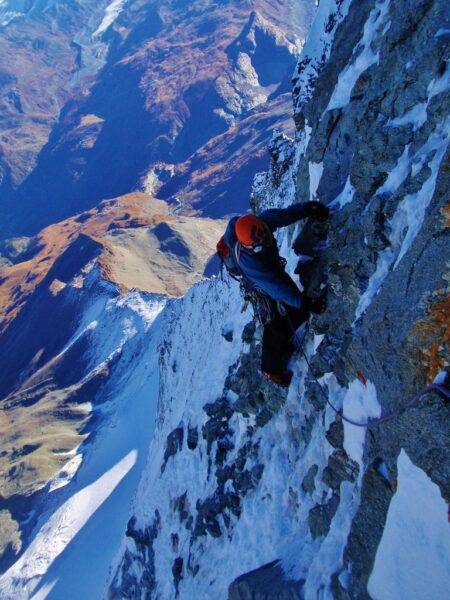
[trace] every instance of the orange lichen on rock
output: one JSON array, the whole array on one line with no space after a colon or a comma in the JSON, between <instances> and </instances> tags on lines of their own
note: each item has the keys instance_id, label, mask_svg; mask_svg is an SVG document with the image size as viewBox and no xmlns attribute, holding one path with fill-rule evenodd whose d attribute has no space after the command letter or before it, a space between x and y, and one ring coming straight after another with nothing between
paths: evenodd
<instances>
[{"instance_id":1,"label":"orange lichen on rock","mask_svg":"<svg viewBox=\"0 0 450 600\"><path fill-rule=\"evenodd\" d=\"M448 204L443 208L443 212L444 214L446 219L445 224L446 227L450 227L450 204Z\"/></svg>"},{"instance_id":2,"label":"orange lichen on rock","mask_svg":"<svg viewBox=\"0 0 450 600\"><path fill-rule=\"evenodd\" d=\"M431 314L429 319L415 323L409 337L409 345L412 353L418 356L418 362L422 367L428 383L431 383L444 365L444 360L441 351L442 346L445 341L446 328L442 324L434 319L434 314ZM448 332L447 330L447 344L448 342Z\"/></svg>"},{"instance_id":3,"label":"orange lichen on rock","mask_svg":"<svg viewBox=\"0 0 450 600\"><path fill-rule=\"evenodd\" d=\"M429 380L430 382L434 380L436 376L444 365L444 358L440 352L443 344L450 345L450 294L441 302L437 302L431 306L431 322L435 324L436 329L436 333L440 333L439 338L431 345L429 356L430 356L429 369Z\"/></svg>"},{"instance_id":4,"label":"orange lichen on rock","mask_svg":"<svg viewBox=\"0 0 450 600\"><path fill-rule=\"evenodd\" d=\"M420 361L426 371L427 382L431 383L442 369L447 366L444 348L450 346L450 295L444 290L436 291L437 299L428 307L428 318L418 322L413 326L411 339L412 345L421 355ZM447 204L442 211L445 216L444 227L450 227L450 204Z\"/></svg>"}]
</instances>

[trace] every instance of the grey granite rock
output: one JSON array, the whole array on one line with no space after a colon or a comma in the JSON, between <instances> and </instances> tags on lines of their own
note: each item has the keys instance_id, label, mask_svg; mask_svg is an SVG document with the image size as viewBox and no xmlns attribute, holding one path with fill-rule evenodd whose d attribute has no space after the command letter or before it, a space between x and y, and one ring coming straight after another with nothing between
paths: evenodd
<instances>
[{"instance_id":1,"label":"grey granite rock","mask_svg":"<svg viewBox=\"0 0 450 600\"><path fill-rule=\"evenodd\" d=\"M321 536L326 536L329 532L331 521L339 505L339 495L334 494L327 503L322 505L316 505L309 513L308 522L311 534L314 539Z\"/></svg>"},{"instance_id":2,"label":"grey granite rock","mask_svg":"<svg viewBox=\"0 0 450 600\"><path fill-rule=\"evenodd\" d=\"M182 448L184 436L184 431L183 427L178 427L169 434L166 441L166 446L165 450L163 463L161 467L161 472L163 473L165 469L168 459L176 454Z\"/></svg>"},{"instance_id":3,"label":"grey granite rock","mask_svg":"<svg viewBox=\"0 0 450 600\"><path fill-rule=\"evenodd\" d=\"M315 488L315 478L318 472L318 465L312 465L308 471L302 482L302 490L306 493L310 494L310 495L314 492Z\"/></svg>"},{"instance_id":4,"label":"grey granite rock","mask_svg":"<svg viewBox=\"0 0 450 600\"><path fill-rule=\"evenodd\" d=\"M230 585L228 593L228 600L297 600L301 597L300 594L303 583L302 581L290 581L285 578L283 571L278 561L274 561L270 563L243 575L238 578Z\"/></svg>"},{"instance_id":5,"label":"grey granite rock","mask_svg":"<svg viewBox=\"0 0 450 600\"><path fill-rule=\"evenodd\" d=\"M327 466L324 470L322 476L322 480L325 484L334 489L338 489L342 481L355 481L359 472L359 465L349 458L345 452L345 451L339 448L332 453L329 457Z\"/></svg>"}]
</instances>

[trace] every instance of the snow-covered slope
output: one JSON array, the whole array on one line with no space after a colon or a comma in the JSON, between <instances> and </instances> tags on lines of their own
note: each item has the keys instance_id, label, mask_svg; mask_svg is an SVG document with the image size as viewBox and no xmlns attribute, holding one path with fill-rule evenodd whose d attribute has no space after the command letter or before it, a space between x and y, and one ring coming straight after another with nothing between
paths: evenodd
<instances>
[{"instance_id":1,"label":"snow-covered slope","mask_svg":"<svg viewBox=\"0 0 450 600\"><path fill-rule=\"evenodd\" d=\"M148 447L153 434L159 386L159 348L165 321L161 314L166 301L161 297L131 292L123 297L116 296L113 286L109 284L86 309L82 321L62 353L70 354L72 348L86 340L90 349L86 369L90 374L105 371L110 375L101 393L92 393L93 415L85 432L87 439L67 455L74 455L49 482L29 519L36 521L28 540L28 546L20 558L0 580L0 598L102 598L110 566L118 550L129 515L129 502L135 491L147 459ZM94 269L90 278L97 279L99 274Z\"/></svg>"}]
</instances>

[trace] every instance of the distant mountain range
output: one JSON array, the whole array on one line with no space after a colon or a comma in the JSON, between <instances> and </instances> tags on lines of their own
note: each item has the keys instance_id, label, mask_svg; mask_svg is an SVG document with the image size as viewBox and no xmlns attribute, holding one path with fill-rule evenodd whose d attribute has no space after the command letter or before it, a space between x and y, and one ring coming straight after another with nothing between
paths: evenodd
<instances>
[{"instance_id":1,"label":"distant mountain range","mask_svg":"<svg viewBox=\"0 0 450 600\"><path fill-rule=\"evenodd\" d=\"M315 8L314 0L277 2L266 0L187 1L147 0L15 2L6 0L0 6L0 51L3 58L0 74L0 120L3 132L0 148L1 239L36 234L41 228L95 206L99 201L134 191L146 191L183 210L194 208L204 215L218 217L243 208L246 204L253 174L268 165L265 150L274 128L291 128L291 76Z\"/></svg>"}]
</instances>

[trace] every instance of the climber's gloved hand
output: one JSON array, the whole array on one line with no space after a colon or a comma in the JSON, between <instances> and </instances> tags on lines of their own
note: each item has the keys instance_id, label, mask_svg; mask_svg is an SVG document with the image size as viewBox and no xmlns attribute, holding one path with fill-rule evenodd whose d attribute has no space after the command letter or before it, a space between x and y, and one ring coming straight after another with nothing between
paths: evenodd
<instances>
[{"instance_id":1,"label":"climber's gloved hand","mask_svg":"<svg viewBox=\"0 0 450 600\"><path fill-rule=\"evenodd\" d=\"M303 305L306 310L311 313L316 314L320 314L324 313L327 307L327 295L324 291L319 297L313 298L306 296L303 297Z\"/></svg>"},{"instance_id":2,"label":"climber's gloved hand","mask_svg":"<svg viewBox=\"0 0 450 600\"><path fill-rule=\"evenodd\" d=\"M311 218L316 221L321 222L326 221L329 217L329 209L324 205L319 202L315 201L310 201L305 204L304 212L305 210L305 216Z\"/></svg>"}]
</instances>

